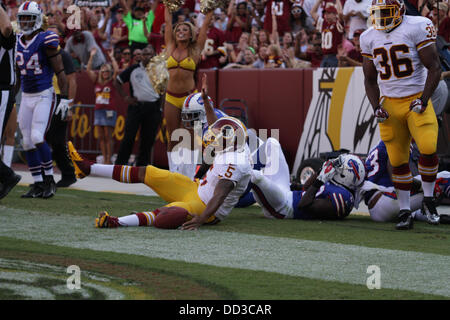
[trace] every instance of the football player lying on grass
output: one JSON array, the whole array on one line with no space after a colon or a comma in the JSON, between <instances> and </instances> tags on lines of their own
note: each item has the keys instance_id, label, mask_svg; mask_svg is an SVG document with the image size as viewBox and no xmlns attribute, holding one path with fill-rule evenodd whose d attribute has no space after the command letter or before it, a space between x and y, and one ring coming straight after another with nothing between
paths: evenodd
<instances>
[{"instance_id":1,"label":"football player lying on grass","mask_svg":"<svg viewBox=\"0 0 450 320\"><path fill-rule=\"evenodd\" d=\"M290 191L290 184L289 169L281 149L272 141L266 148L266 154L269 159L280 159L276 165L269 161L262 171L252 170L252 192L257 202L262 208L264 215L269 218L287 219L285 218L300 219L343 219L352 211L355 199L355 193L364 181L365 175L364 165L359 157L349 154L341 155L335 159L325 162L319 174L311 176L305 185L304 191ZM273 152L282 152L277 156L273 155Z\"/></svg>"},{"instance_id":2,"label":"football player lying on grass","mask_svg":"<svg viewBox=\"0 0 450 320\"><path fill-rule=\"evenodd\" d=\"M185 210L163 210L166 216L163 224L156 223L156 226L187 229L195 229L204 224L214 224L222 220L230 213L242 194L246 189L251 177L250 153L246 143L247 131L245 127L238 119L231 117L223 117L212 124L203 138L204 155L213 157L213 165L207 173L204 179L193 181L184 175L157 168L151 165L143 167L135 167L123 165L112 165L94 164L82 158L70 141L68 144L69 154L74 165L76 176L81 179L89 175L111 178L122 183L144 183L154 191L164 200L169 203L166 207L179 207ZM161 210L145 211L118 218L110 216L107 212L102 212L96 220L96 228L113 228L121 226L146 226L155 225ZM175 212L172 222L170 212ZM185 218L179 221L184 212Z\"/></svg>"},{"instance_id":3,"label":"football player lying on grass","mask_svg":"<svg viewBox=\"0 0 450 320\"><path fill-rule=\"evenodd\" d=\"M399 205L391 176L392 170L384 141L380 141L377 146L370 151L365 164L367 175L367 180L375 184L390 188L389 192L384 192L374 189L369 190L364 192L363 196L365 203L368 207L371 219L380 222L393 222L398 219ZM433 214L423 203L424 194L421 188L420 174L419 176L414 177L410 201L412 216L414 220L426 221L431 224L449 223L449 216ZM446 171L442 171L437 173L437 178L434 189L435 198L450 197L450 172Z\"/></svg>"}]
</instances>

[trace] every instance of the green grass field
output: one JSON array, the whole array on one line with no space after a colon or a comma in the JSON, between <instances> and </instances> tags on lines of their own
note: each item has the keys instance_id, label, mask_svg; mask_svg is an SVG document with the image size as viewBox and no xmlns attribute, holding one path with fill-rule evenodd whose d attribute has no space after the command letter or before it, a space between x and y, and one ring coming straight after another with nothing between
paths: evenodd
<instances>
[{"instance_id":1,"label":"green grass field","mask_svg":"<svg viewBox=\"0 0 450 320\"><path fill-rule=\"evenodd\" d=\"M393 224L374 223L367 216L351 215L344 221L319 221L267 220L256 205L245 209L235 209L227 219L216 226L204 227L196 231L162 230L151 227L108 229L94 229L94 221L98 212L106 210L111 214L121 216L133 211L154 209L164 204L159 198L153 197L59 189L53 199L20 199L26 188L19 186L0 202L0 299L214 299L252 299L287 300L310 299L448 299L450 295L450 225L432 226L418 221L412 231L396 231ZM81 269L81 289L69 290L67 283L73 273L67 273L67 268L74 265ZM367 289L368 266L378 266L380 271L380 289Z\"/></svg>"}]
</instances>

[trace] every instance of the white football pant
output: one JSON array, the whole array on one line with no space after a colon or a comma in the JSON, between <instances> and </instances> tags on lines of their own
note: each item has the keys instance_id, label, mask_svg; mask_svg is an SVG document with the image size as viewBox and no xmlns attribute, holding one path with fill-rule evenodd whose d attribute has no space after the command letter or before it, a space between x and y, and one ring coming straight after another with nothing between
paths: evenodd
<instances>
[{"instance_id":1,"label":"white football pant","mask_svg":"<svg viewBox=\"0 0 450 320\"><path fill-rule=\"evenodd\" d=\"M21 101L18 116L19 127L22 133L23 138L22 143L24 150L27 151L36 148L36 144L44 142L45 134L50 124L52 116L56 107L56 97L53 88L50 88L39 93L35 93L31 94L27 93L22 93Z\"/></svg>"},{"instance_id":2,"label":"white football pant","mask_svg":"<svg viewBox=\"0 0 450 320\"><path fill-rule=\"evenodd\" d=\"M262 171L253 170L252 175L251 182L255 185L251 192L252 192L257 203L262 207L264 215L268 218L281 218L280 214L286 218L292 218L293 214L292 202L293 198L290 188L290 183L289 168L279 143L276 139L269 138L266 143L265 149L267 162L266 166Z\"/></svg>"}]
</instances>

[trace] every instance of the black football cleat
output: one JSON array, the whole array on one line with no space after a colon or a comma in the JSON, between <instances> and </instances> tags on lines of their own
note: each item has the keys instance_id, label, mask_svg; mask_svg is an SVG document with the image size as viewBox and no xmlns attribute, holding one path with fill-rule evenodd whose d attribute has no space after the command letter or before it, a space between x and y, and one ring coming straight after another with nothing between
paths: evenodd
<instances>
[{"instance_id":1,"label":"black football cleat","mask_svg":"<svg viewBox=\"0 0 450 320\"><path fill-rule=\"evenodd\" d=\"M440 216L440 224L450 224L450 215L442 214Z\"/></svg>"},{"instance_id":2,"label":"black football cleat","mask_svg":"<svg viewBox=\"0 0 450 320\"><path fill-rule=\"evenodd\" d=\"M59 188L64 188L68 187L76 182L77 182L77 180L75 176L71 177L62 177L61 180L56 183L56 187Z\"/></svg>"},{"instance_id":3,"label":"black football cleat","mask_svg":"<svg viewBox=\"0 0 450 320\"><path fill-rule=\"evenodd\" d=\"M43 182L34 182L36 183L32 184L30 190L26 193L21 196L21 198L42 198L45 187L45 183Z\"/></svg>"},{"instance_id":4,"label":"black football cleat","mask_svg":"<svg viewBox=\"0 0 450 320\"><path fill-rule=\"evenodd\" d=\"M2 187L0 190L0 199L3 199L17 184L21 179L21 176L17 174L14 173L9 177L2 183Z\"/></svg>"},{"instance_id":5,"label":"black football cleat","mask_svg":"<svg viewBox=\"0 0 450 320\"><path fill-rule=\"evenodd\" d=\"M56 184L54 180L53 176L45 176L44 179L44 188L42 196L42 198L47 199L54 196L56 192Z\"/></svg>"},{"instance_id":6,"label":"black football cleat","mask_svg":"<svg viewBox=\"0 0 450 320\"><path fill-rule=\"evenodd\" d=\"M402 209L404 210L400 210L399 215L398 213L399 222L397 223L395 228L398 230L408 230L413 228L413 219L411 213L411 211L407 209Z\"/></svg>"},{"instance_id":7,"label":"black football cleat","mask_svg":"<svg viewBox=\"0 0 450 320\"><path fill-rule=\"evenodd\" d=\"M423 215L427 217L427 222L430 224L434 225L438 225L440 222L440 217L436 209L436 207L435 200L431 197L424 197L421 210Z\"/></svg>"}]
</instances>

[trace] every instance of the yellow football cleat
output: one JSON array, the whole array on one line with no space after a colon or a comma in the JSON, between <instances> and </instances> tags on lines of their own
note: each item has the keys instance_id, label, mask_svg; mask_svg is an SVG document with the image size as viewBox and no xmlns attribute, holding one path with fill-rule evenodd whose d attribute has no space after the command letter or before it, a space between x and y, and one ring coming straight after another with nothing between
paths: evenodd
<instances>
[{"instance_id":1,"label":"yellow football cleat","mask_svg":"<svg viewBox=\"0 0 450 320\"><path fill-rule=\"evenodd\" d=\"M105 211L104 211L100 213L98 218L96 218L95 223L95 227L98 228L115 228L119 226L118 218L116 217L111 216Z\"/></svg>"},{"instance_id":2,"label":"yellow football cleat","mask_svg":"<svg viewBox=\"0 0 450 320\"><path fill-rule=\"evenodd\" d=\"M88 161L82 158L73 145L71 141L69 141L68 144L68 150L69 156L73 164L75 170L75 174L77 178L81 179L89 175L90 173L90 169L91 163Z\"/></svg>"}]
</instances>

